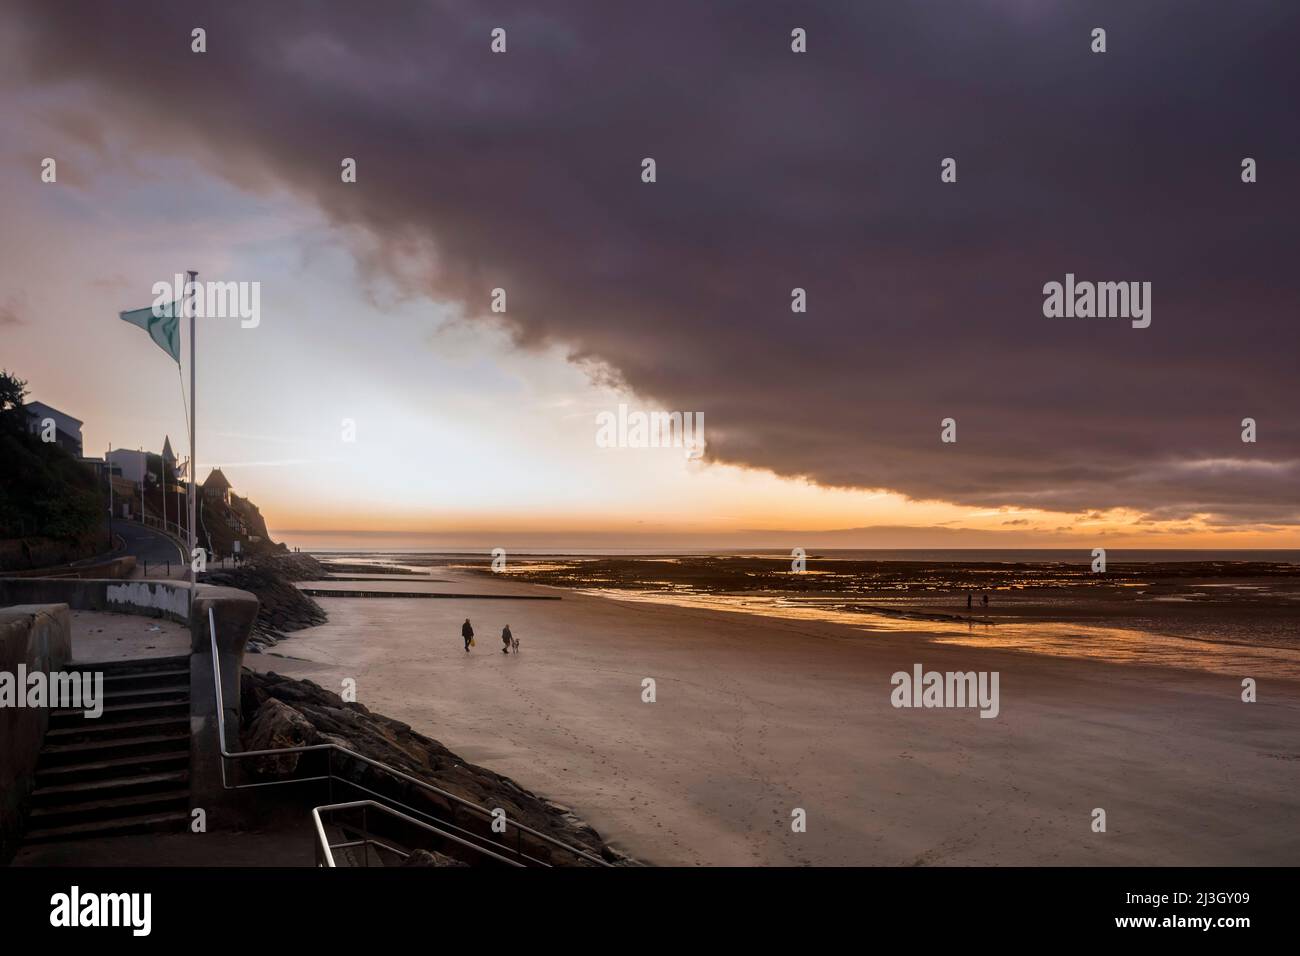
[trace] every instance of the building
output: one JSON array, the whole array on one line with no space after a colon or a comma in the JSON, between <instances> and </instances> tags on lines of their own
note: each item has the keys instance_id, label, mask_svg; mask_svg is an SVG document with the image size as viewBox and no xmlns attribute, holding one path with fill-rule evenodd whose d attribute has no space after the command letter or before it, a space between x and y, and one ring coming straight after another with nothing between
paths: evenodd
<instances>
[{"instance_id":1,"label":"building","mask_svg":"<svg viewBox=\"0 0 1300 956\"><path fill-rule=\"evenodd\" d=\"M91 469L98 480L102 480L106 474L110 474L109 465L104 458L86 457L83 456L80 460L82 464ZM120 468L114 464L111 469L111 474L115 477L121 477Z\"/></svg>"},{"instance_id":2,"label":"building","mask_svg":"<svg viewBox=\"0 0 1300 956\"><path fill-rule=\"evenodd\" d=\"M141 506L140 494L138 484L120 477L111 477L113 509L114 517L126 519L138 519Z\"/></svg>"},{"instance_id":3,"label":"building","mask_svg":"<svg viewBox=\"0 0 1300 956\"><path fill-rule=\"evenodd\" d=\"M214 468L203 484L203 493L206 499L216 501L218 500L229 506L230 500L231 485L219 468Z\"/></svg>"},{"instance_id":4,"label":"building","mask_svg":"<svg viewBox=\"0 0 1300 956\"><path fill-rule=\"evenodd\" d=\"M148 469L148 452L128 449L115 449L107 453L106 459L114 466L114 473L127 480L138 483L142 481Z\"/></svg>"},{"instance_id":5,"label":"building","mask_svg":"<svg viewBox=\"0 0 1300 956\"><path fill-rule=\"evenodd\" d=\"M29 432L39 435L44 435L51 424L54 429L53 434L55 442L79 460L83 455L81 426L83 422L42 402L34 401L25 404L24 408L28 415Z\"/></svg>"},{"instance_id":6,"label":"building","mask_svg":"<svg viewBox=\"0 0 1300 956\"><path fill-rule=\"evenodd\" d=\"M169 484L177 479L177 460L170 444L169 436L166 436L161 457L165 468Z\"/></svg>"}]
</instances>

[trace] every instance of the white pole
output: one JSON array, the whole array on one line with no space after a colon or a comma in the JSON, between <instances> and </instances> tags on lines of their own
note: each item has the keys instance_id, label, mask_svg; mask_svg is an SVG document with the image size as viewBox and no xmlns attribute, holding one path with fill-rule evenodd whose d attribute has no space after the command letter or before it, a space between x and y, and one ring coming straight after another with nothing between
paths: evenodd
<instances>
[{"instance_id":1,"label":"white pole","mask_svg":"<svg viewBox=\"0 0 1300 956\"><path fill-rule=\"evenodd\" d=\"M177 519L178 537L182 538L183 541L187 539L187 530L182 524L182 514L178 511ZM188 476L188 459L185 459L185 464L184 466L185 472Z\"/></svg>"},{"instance_id":2,"label":"white pole","mask_svg":"<svg viewBox=\"0 0 1300 956\"><path fill-rule=\"evenodd\" d=\"M147 456L144 455L142 447L137 449L142 456L142 476L140 485L141 495L141 513L140 520L142 525L146 524L145 497L145 485L148 477Z\"/></svg>"},{"instance_id":3,"label":"white pole","mask_svg":"<svg viewBox=\"0 0 1300 956\"><path fill-rule=\"evenodd\" d=\"M194 305L193 298L196 291L195 283L197 275L196 271L188 271L188 291L187 306L189 314L190 364L191 379L190 388L191 407L190 412L190 437L191 441L190 474L188 501L190 580L192 586L196 584L196 576L192 557L197 546L196 533L196 489L197 471L196 438L197 426L196 422L195 325Z\"/></svg>"}]
</instances>

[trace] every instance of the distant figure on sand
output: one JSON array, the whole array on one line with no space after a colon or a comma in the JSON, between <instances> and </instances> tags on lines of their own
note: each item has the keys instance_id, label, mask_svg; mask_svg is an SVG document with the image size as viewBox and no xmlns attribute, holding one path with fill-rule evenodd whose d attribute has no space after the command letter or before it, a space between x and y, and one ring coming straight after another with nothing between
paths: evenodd
<instances>
[{"instance_id":1,"label":"distant figure on sand","mask_svg":"<svg viewBox=\"0 0 1300 956\"><path fill-rule=\"evenodd\" d=\"M982 603L985 608L987 608L989 604L989 599L987 593L982 594Z\"/></svg>"},{"instance_id":2,"label":"distant figure on sand","mask_svg":"<svg viewBox=\"0 0 1300 956\"><path fill-rule=\"evenodd\" d=\"M513 640L510 629L508 624L503 629L501 636L503 644L502 654L509 654Z\"/></svg>"},{"instance_id":3,"label":"distant figure on sand","mask_svg":"<svg viewBox=\"0 0 1300 956\"><path fill-rule=\"evenodd\" d=\"M468 653L473 640L474 633L469 619L466 618L461 631L464 642L465 650Z\"/></svg>"},{"instance_id":4,"label":"distant figure on sand","mask_svg":"<svg viewBox=\"0 0 1300 956\"><path fill-rule=\"evenodd\" d=\"M967 599L967 606L968 610L972 608L972 594L968 592Z\"/></svg>"}]
</instances>

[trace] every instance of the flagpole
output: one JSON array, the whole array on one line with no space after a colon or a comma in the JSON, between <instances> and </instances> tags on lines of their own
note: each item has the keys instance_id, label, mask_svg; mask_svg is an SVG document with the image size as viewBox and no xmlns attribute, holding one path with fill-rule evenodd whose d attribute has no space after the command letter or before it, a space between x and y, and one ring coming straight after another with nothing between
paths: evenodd
<instances>
[{"instance_id":1,"label":"flagpole","mask_svg":"<svg viewBox=\"0 0 1300 956\"><path fill-rule=\"evenodd\" d=\"M178 508L177 519L178 536L183 541L188 540L188 531L182 523L183 516L180 508ZM188 458L185 458L184 472L188 477ZM178 473L178 484L180 479Z\"/></svg>"},{"instance_id":2,"label":"flagpole","mask_svg":"<svg viewBox=\"0 0 1300 956\"><path fill-rule=\"evenodd\" d=\"M110 553L113 549L113 533L112 529L113 513L113 496L111 455L112 447L110 441L105 459L107 474L108 474L109 496L110 501L108 526L109 530L109 541Z\"/></svg>"},{"instance_id":3,"label":"flagpole","mask_svg":"<svg viewBox=\"0 0 1300 956\"><path fill-rule=\"evenodd\" d=\"M196 546L196 485L197 474L196 435L197 431L195 413L196 409L195 338L195 321L193 297L196 291L195 283L197 272L188 270L188 297L190 360L190 447L190 474L188 502L190 574L190 581L192 588L196 583L193 557Z\"/></svg>"}]
</instances>

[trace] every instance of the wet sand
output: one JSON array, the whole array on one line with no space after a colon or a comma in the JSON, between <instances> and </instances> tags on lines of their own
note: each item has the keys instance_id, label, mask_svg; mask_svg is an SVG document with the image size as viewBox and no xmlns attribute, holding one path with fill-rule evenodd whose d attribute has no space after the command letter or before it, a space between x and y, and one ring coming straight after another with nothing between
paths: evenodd
<instances>
[{"instance_id":1,"label":"wet sand","mask_svg":"<svg viewBox=\"0 0 1300 956\"><path fill-rule=\"evenodd\" d=\"M1261 678L1258 704L1241 702L1240 676L1062 658L984 646L927 641L921 631L868 633L843 623L785 619L596 596L438 567L437 581L399 587L491 594L559 594L562 601L319 598L331 622L295 634L269 654L248 656L249 666L312 679L337 691L343 678L356 678L359 702L411 724L464 756L576 810L608 838L637 857L659 864L1296 865L1300 855L1300 683ZM894 709L889 675L917 664L938 671L999 670L1001 713L982 720L975 709ZM508 622L523 646L520 655L500 654L499 628ZM475 623L477 647L463 651L458 630L466 615ZM1092 833L1093 808L1106 809L1107 833ZM807 833L791 832L791 811L806 810ZM657 702L642 703L642 679L656 680Z\"/></svg>"}]
</instances>

